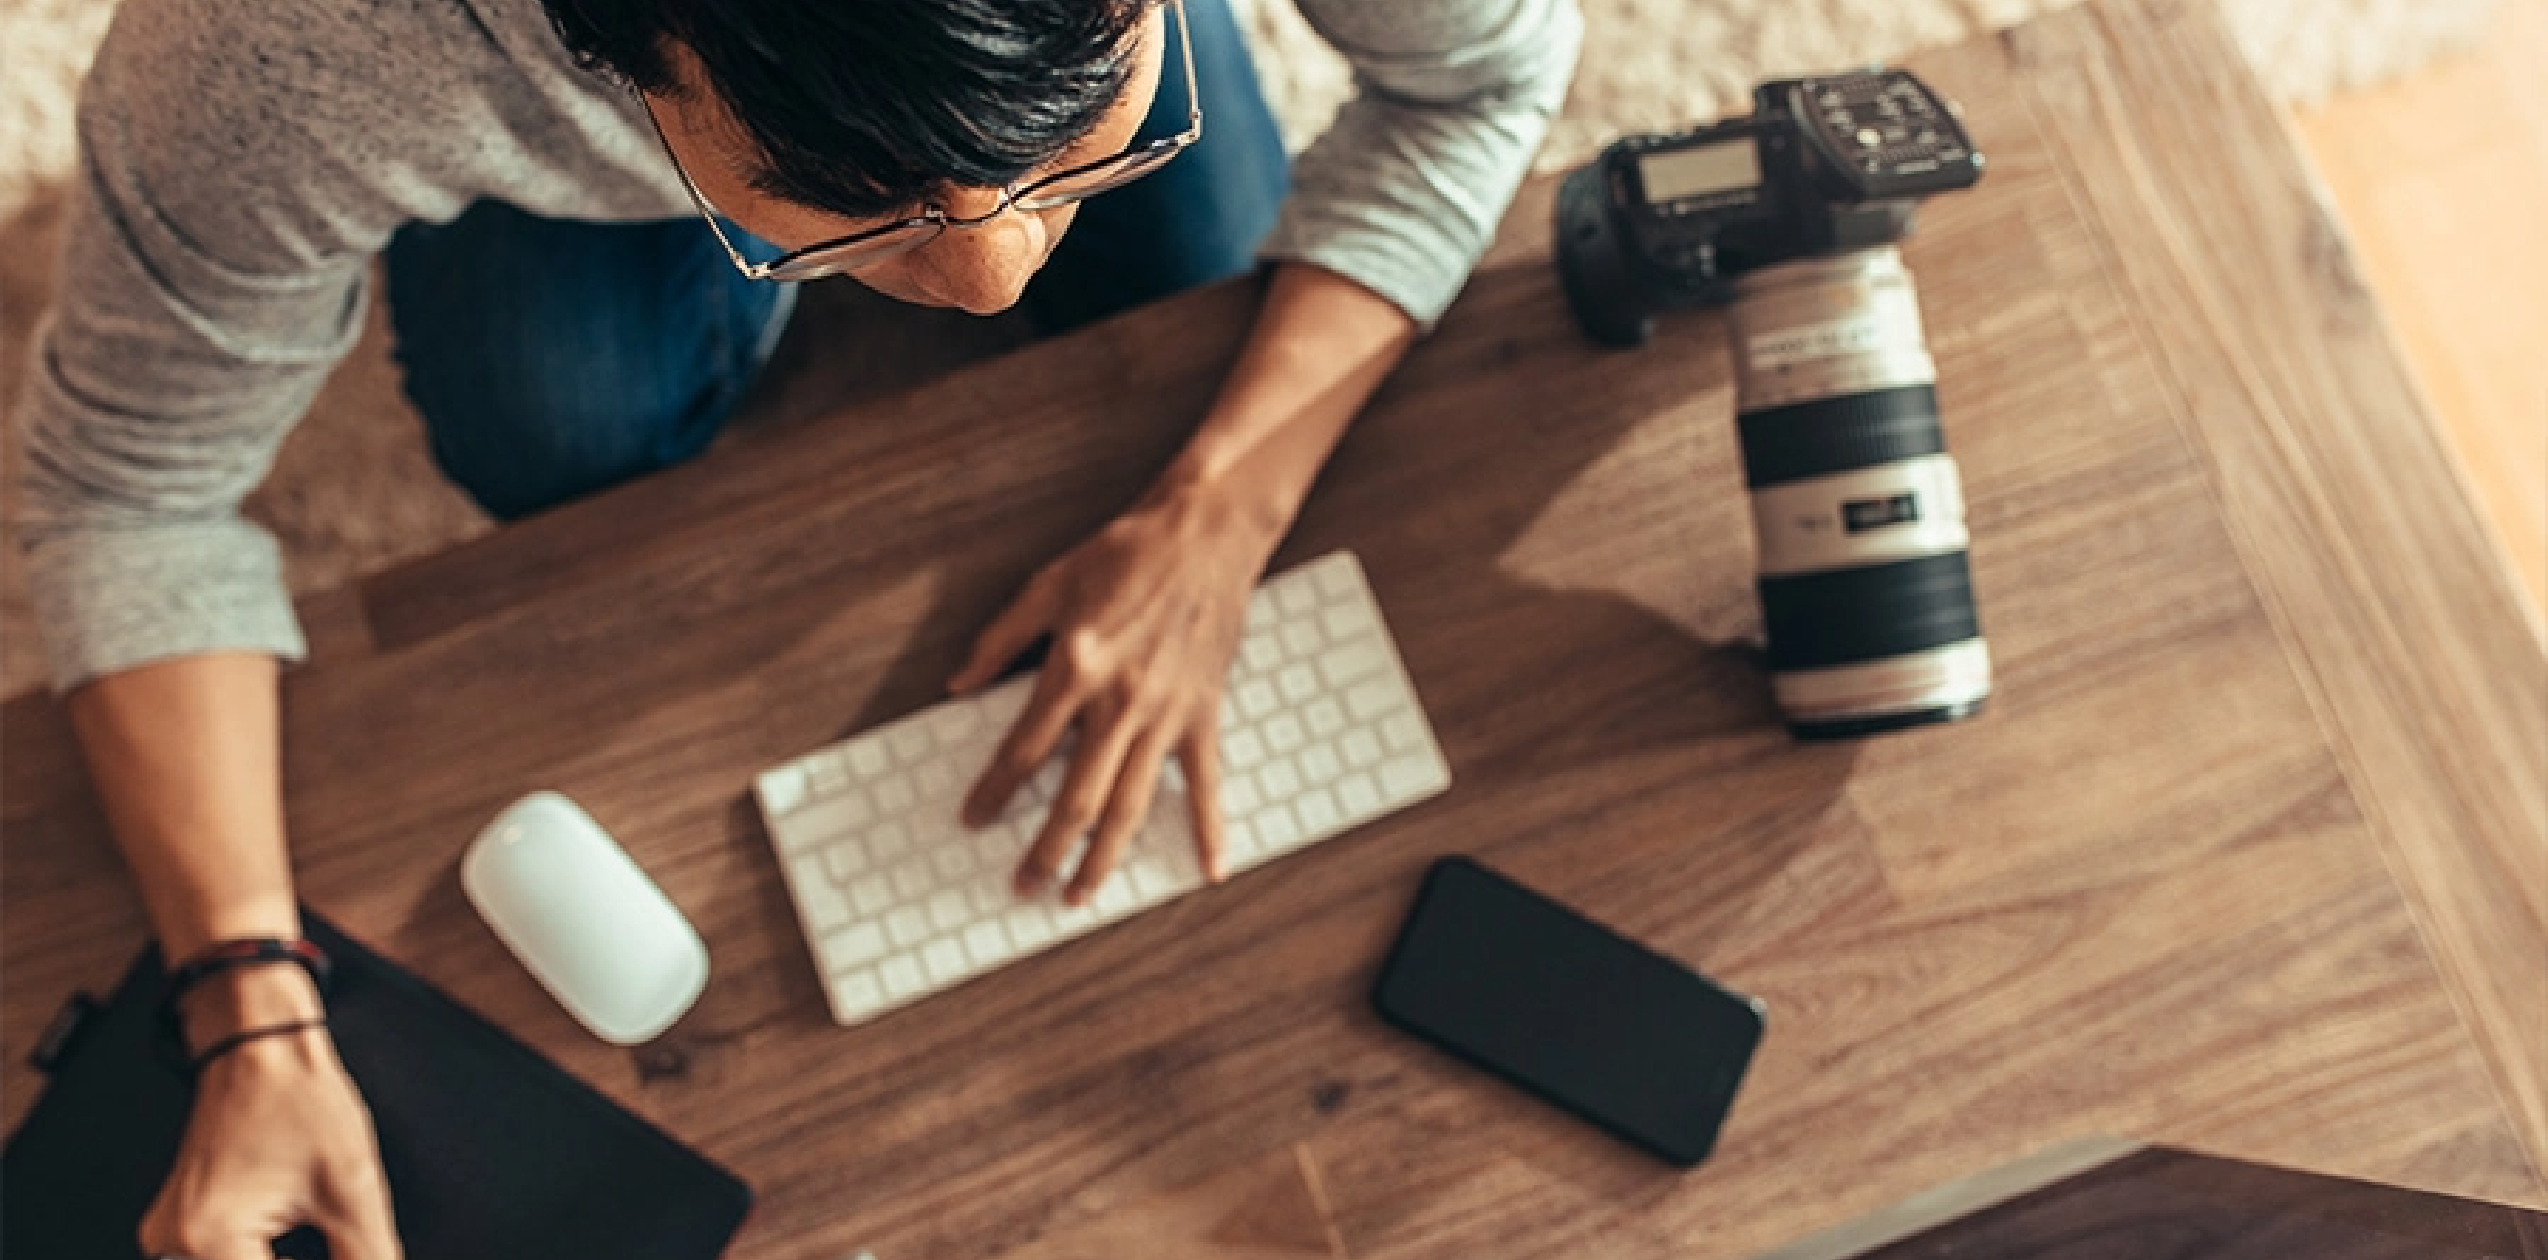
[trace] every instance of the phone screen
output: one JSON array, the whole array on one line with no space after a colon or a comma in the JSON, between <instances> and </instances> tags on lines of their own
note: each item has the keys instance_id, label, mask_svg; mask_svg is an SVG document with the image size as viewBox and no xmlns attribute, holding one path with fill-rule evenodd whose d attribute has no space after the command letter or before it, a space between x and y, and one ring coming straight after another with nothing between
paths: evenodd
<instances>
[{"instance_id":1,"label":"phone screen","mask_svg":"<svg viewBox=\"0 0 2548 1260\"><path fill-rule=\"evenodd\" d=\"M1385 1019L1677 1164L1695 1166L1711 1150L1765 1025L1759 1002L1726 990L1683 964L1636 944L1468 859L1453 857L1435 863L1374 989L1374 1004Z\"/></svg>"}]
</instances>

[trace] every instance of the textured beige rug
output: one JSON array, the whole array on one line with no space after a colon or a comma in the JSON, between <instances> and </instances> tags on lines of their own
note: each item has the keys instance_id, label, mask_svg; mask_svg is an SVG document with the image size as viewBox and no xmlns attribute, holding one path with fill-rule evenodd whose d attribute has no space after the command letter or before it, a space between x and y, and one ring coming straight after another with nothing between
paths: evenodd
<instances>
[{"instance_id":1,"label":"textured beige rug","mask_svg":"<svg viewBox=\"0 0 2548 1260\"><path fill-rule=\"evenodd\" d=\"M1544 169L1573 164L1618 132L1681 126L1743 107L1751 84L1764 76L1882 60L2009 26L2079 0L1585 0L1589 39L1571 99L1542 159ZM397 384L376 319L371 334L323 393L249 510L282 538L295 590L309 592L482 532L489 525L435 474ZM112 11L112 0L0 0L0 408L14 404L23 379L31 326L52 292L61 180L73 157L70 120L77 83ZM786 424L847 399L898 388L1015 344L1028 334L1018 322L904 310L840 283L815 286L762 392L739 424ZM2476 36L2494 0L2221 0L2232 25L2267 82L2299 102L2401 73ZM1269 95L1295 144L1314 134L1348 89L1344 69L1284 0L1242 0ZM0 554L0 694L12 694L42 679L14 547ZM14 463L17 450L13 420L0 440L0 458Z\"/></svg>"}]
</instances>

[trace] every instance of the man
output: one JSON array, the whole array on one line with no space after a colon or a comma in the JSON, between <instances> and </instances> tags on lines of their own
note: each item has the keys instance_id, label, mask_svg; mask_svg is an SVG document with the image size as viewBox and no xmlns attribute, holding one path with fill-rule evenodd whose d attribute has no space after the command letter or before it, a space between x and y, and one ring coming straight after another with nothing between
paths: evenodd
<instances>
[{"instance_id":1,"label":"man","mask_svg":"<svg viewBox=\"0 0 2548 1260\"><path fill-rule=\"evenodd\" d=\"M187 1140L141 1231L147 1251L212 1260L259 1256L294 1223L316 1224L348 1260L399 1254L368 1119L326 1036L316 987L274 951L298 935L279 801L276 668L302 653L272 542L236 509L359 326L377 254L406 380L445 472L499 517L514 517L694 455L716 432L784 327L795 281L837 273L909 301L990 314L1025 299L1062 324L1264 263L1263 303L1244 353L1182 454L1136 507L1044 568L982 635L952 687L977 688L1040 635L1055 643L1041 685L965 806L981 822L1074 730L1077 743L1062 791L1016 882L1084 899L1121 856L1171 755L1190 777L1206 869L1218 871L1216 709L1248 593L1349 419L1473 266L1563 95L1581 28L1571 0L1311 0L1307 16L1356 63L1360 94L1289 175L1224 0L550 0L295 0L247 5L128 0L82 97L80 167L57 309L42 336L29 396L22 538L54 673L167 956L213 960L180 1006L186 1040L203 1061Z\"/></svg>"}]
</instances>

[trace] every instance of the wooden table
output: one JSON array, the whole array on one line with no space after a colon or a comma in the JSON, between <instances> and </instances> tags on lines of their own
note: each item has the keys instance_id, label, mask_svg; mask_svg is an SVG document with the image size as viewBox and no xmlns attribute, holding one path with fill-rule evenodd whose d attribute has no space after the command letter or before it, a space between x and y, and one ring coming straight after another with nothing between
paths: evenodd
<instances>
[{"instance_id":1,"label":"wooden table","mask_svg":"<svg viewBox=\"0 0 2548 1260\"><path fill-rule=\"evenodd\" d=\"M1007 1256L1701 1257L1742 1255L2060 1139L2099 1131L2459 1194L2543 1203L2543 772L2548 674L2324 208L2204 2L2114 0L1914 63L1962 101L1994 162L1979 191L1934 203L1910 246L1974 513L1974 558L2001 689L1980 721L1858 744L1800 747L1780 733L1763 678L1721 320L1681 316L1638 354L1598 353L1573 334L1546 259L1547 185L1534 185L1464 299L1349 436L1278 564L1350 546L1364 559L1457 776L1446 797L858 1030L834 1028L746 789L755 771L932 700L976 629L1033 568L1125 506L1189 428L1243 333L1246 294L1211 290L790 430L312 602L317 661L286 684L289 811L301 888L315 906L754 1183L760 1205L732 1254L745 1260ZM1715 1159L1683 1177L1380 1026L1363 994L1426 862L1469 852L1768 1001L1771 1031ZM622 1052L583 1035L479 925L453 875L462 845L504 802L538 786L568 791L613 829L705 933L716 975L700 1007L659 1044ZM68 990L108 983L145 931L56 708L39 698L6 712L5 1118L28 1105L27 1045Z\"/></svg>"}]
</instances>

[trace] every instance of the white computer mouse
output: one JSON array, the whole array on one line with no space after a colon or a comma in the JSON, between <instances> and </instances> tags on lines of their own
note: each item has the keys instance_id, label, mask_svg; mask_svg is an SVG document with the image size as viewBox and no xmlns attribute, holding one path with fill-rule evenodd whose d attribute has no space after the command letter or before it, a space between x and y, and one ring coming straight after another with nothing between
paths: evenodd
<instances>
[{"instance_id":1,"label":"white computer mouse","mask_svg":"<svg viewBox=\"0 0 2548 1260\"><path fill-rule=\"evenodd\" d=\"M619 1045L636 1045L659 1035L691 1007L704 988L709 969L705 945L691 924L610 835L575 802L555 792L535 792L508 806L475 838L460 867L463 890L493 931L570 1014L601 1039Z\"/></svg>"}]
</instances>

